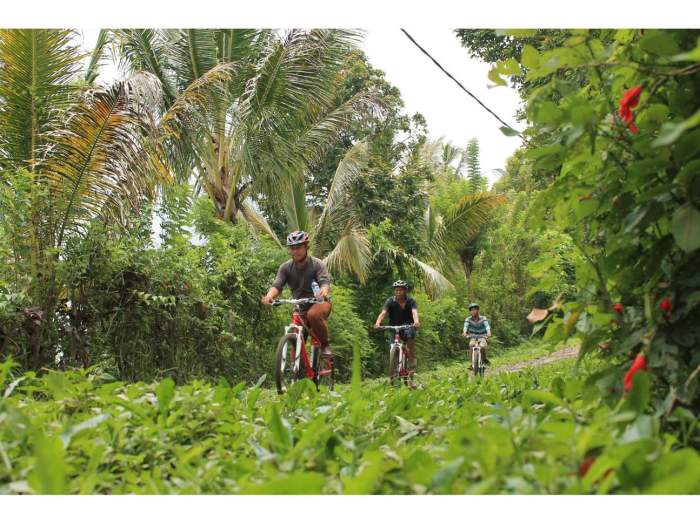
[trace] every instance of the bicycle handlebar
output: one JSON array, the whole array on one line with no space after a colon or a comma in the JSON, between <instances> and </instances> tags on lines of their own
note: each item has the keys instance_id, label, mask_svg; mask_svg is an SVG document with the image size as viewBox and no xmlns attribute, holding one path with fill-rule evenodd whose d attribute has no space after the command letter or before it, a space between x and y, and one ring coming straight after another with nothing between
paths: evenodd
<instances>
[{"instance_id":1,"label":"bicycle handlebar","mask_svg":"<svg viewBox=\"0 0 700 524\"><path fill-rule=\"evenodd\" d=\"M379 329L392 330L396 331L397 330L414 327L411 323L406 325L398 326L379 326Z\"/></svg>"},{"instance_id":2,"label":"bicycle handlebar","mask_svg":"<svg viewBox=\"0 0 700 524\"><path fill-rule=\"evenodd\" d=\"M271 302L271 306L277 306L283 304L299 305L306 304L319 304L324 302L323 298L312 297L314 298L290 299L276 299Z\"/></svg>"}]
</instances>

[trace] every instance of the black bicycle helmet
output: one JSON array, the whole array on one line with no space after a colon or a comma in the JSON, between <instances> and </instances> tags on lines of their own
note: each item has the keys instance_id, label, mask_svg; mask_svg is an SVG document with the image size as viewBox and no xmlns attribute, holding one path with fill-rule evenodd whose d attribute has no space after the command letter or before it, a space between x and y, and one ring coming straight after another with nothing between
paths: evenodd
<instances>
[{"instance_id":1,"label":"black bicycle helmet","mask_svg":"<svg viewBox=\"0 0 700 524\"><path fill-rule=\"evenodd\" d=\"M470 305L469 303L468 309L470 310L475 307L475 308L479 309L479 304L477 303L471 303Z\"/></svg>"},{"instance_id":2,"label":"black bicycle helmet","mask_svg":"<svg viewBox=\"0 0 700 524\"><path fill-rule=\"evenodd\" d=\"M307 243L309 242L309 235L304 231L293 231L287 236L286 243L287 246L292 246Z\"/></svg>"},{"instance_id":3,"label":"black bicycle helmet","mask_svg":"<svg viewBox=\"0 0 700 524\"><path fill-rule=\"evenodd\" d=\"M401 287L408 288L408 285L406 281L402 280L398 280L394 282L392 287L394 288Z\"/></svg>"}]
</instances>

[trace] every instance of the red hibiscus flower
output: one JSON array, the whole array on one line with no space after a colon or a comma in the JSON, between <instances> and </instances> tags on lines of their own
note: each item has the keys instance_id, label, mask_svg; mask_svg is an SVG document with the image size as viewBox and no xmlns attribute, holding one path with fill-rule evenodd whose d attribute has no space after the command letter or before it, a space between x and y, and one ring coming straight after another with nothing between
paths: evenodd
<instances>
[{"instance_id":1,"label":"red hibiscus flower","mask_svg":"<svg viewBox=\"0 0 700 524\"><path fill-rule=\"evenodd\" d=\"M625 391L629 391L632 387L633 376L638 372L643 370L647 370L647 364L645 355L643 353L639 353L636 357L634 361L627 372L624 377L624 387Z\"/></svg>"},{"instance_id":2,"label":"red hibiscus flower","mask_svg":"<svg viewBox=\"0 0 700 524\"><path fill-rule=\"evenodd\" d=\"M634 135L639 130L633 122L633 116L632 109L638 105L641 92L642 92L643 87L640 85L629 89L624 93L619 103L619 110L618 112L621 118L627 125L630 130Z\"/></svg>"},{"instance_id":3,"label":"red hibiscus flower","mask_svg":"<svg viewBox=\"0 0 700 524\"><path fill-rule=\"evenodd\" d=\"M661 301L659 305L660 309L665 312L667 313L671 312L673 308L672 302L666 297L661 300Z\"/></svg>"},{"instance_id":4,"label":"red hibiscus flower","mask_svg":"<svg viewBox=\"0 0 700 524\"><path fill-rule=\"evenodd\" d=\"M618 302L619 303L614 304L613 309L619 314L621 314L623 311L623 306L622 304Z\"/></svg>"}]
</instances>

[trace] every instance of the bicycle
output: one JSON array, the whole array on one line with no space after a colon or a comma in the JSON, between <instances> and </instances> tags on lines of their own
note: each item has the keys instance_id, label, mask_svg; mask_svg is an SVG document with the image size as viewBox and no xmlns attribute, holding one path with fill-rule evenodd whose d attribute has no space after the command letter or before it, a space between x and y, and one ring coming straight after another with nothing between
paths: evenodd
<instances>
[{"instance_id":1,"label":"bicycle","mask_svg":"<svg viewBox=\"0 0 700 524\"><path fill-rule=\"evenodd\" d=\"M304 324L298 307L305 304L315 304L325 302L320 298L287 299L280 299L271 301L273 306L288 304L295 306L292 315L291 323L285 327L285 333L279 341L276 352L276 361L274 376L278 394L282 394L287 388L287 384L291 385L301 378L305 378L299 376L300 364L303 363L306 377L313 380L319 392L320 384L324 384L329 390L333 390L333 360L332 355L323 355L320 343L313 333L308 330ZM306 339L309 333L311 337L311 360L306 350Z\"/></svg>"},{"instance_id":2,"label":"bicycle","mask_svg":"<svg viewBox=\"0 0 700 524\"><path fill-rule=\"evenodd\" d=\"M472 349L472 367L475 376L483 376L485 371L485 367L482 360L482 344L486 344L486 335L473 335L471 334L466 336L470 341L469 347ZM476 342L472 347L471 340L475 340Z\"/></svg>"},{"instance_id":3,"label":"bicycle","mask_svg":"<svg viewBox=\"0 0 700 524\"><path fill-rule=\"evenodd\" d=\"M386 330L393 330L395 334L393 342L390 345L390 361L389 365L390 383L398 379L408 385L409 377L409 372L406 366L407 350L405 343L400 336L400 330L407 328L413 327L413 325L409 324L400 326L379 326L379 329Z\"/></svg>"}]
</instances>

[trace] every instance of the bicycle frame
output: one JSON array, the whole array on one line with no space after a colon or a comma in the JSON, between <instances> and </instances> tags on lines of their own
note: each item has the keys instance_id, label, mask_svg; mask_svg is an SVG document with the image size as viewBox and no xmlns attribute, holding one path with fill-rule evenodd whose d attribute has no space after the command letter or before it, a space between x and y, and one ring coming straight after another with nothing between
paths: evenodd
<instances>
[{"instance_id":1,"label":"bicycle frame","mask_svg":"<svg viewBox=\"0 0 700 524\"><path fill-rule=\"evenodd\" d=\"M291 335L295 336L296 343L293 348L287 347L287 351L282 356L281 368L287 367L288 350L292 352L291 359L292 382L295 382L300 366L300 362L304 362L306 377L312 379L318 385L320 377L330 375L332 384L333 362L332 356L321 354L321 343L305 324L301 314L297 307L304 304L324 303L322 298L304 298L303 299L281 300L273 300L272 305L290 304L295 306L292 315L291 323L285 327L285 336ZM318 358L324 358L326 362L325 369L321 369L320 361L316 361L316 370L306 349L306 341L307 335L311 335L311 353L313 359L314 351L319 352Z\"/></svg>"},{"instance_id":2,"label":"bicycle frame","mask_svg":"<svg viewBox=\"0 0 700 524\"><path fill-rule=\"evenodd\" d=\"M400 330L405 328L412 327L411 325L404 325L402 326L381 326L380 329L390 330L394 331L394 337L393 341L390 345L390 367L392 364L392 355L394 351L398 351L397 356L397 363L399 370L397 376L395 377L405 381L408 379L409 373L405 365L407 349L404 342L400 336ZM390 371L393 376L393 370L392 368Z\"/></svg>"},{"instance_id":3,"label":"bicycle frame","mask_svg":"<svg viewBox=\"0 0 700 524\"><path fill-rule=\"evenodd\" d=\"M469 335L468 338L470 342L469 348L472 350L471 361L472 359L472 366L475 373L483 374L483 369L482 348L480 340L486 341L486 337L482 335ZM473 340L477 342L472 346L471 342Z\"/></svg>"},{"instance_id":4,"label":"bicycle frame","mask_svg":"<svg viewBox=\"0 0 700 524\"><path fill-rule=\"evenodd\" d=\"M313 379L314 377L313 369L306 350L306 328L303 322L301 315L297 310L292 313L292 321L285 329L285 334L295 334L297 337L297 341L294 356L294 365L293 369L296 374L299 370L300 358L303 362L305 367L307 377ZM316 347L320 348L320 342L311 334L311 347Z\"/></svg>"}]
</instances>

